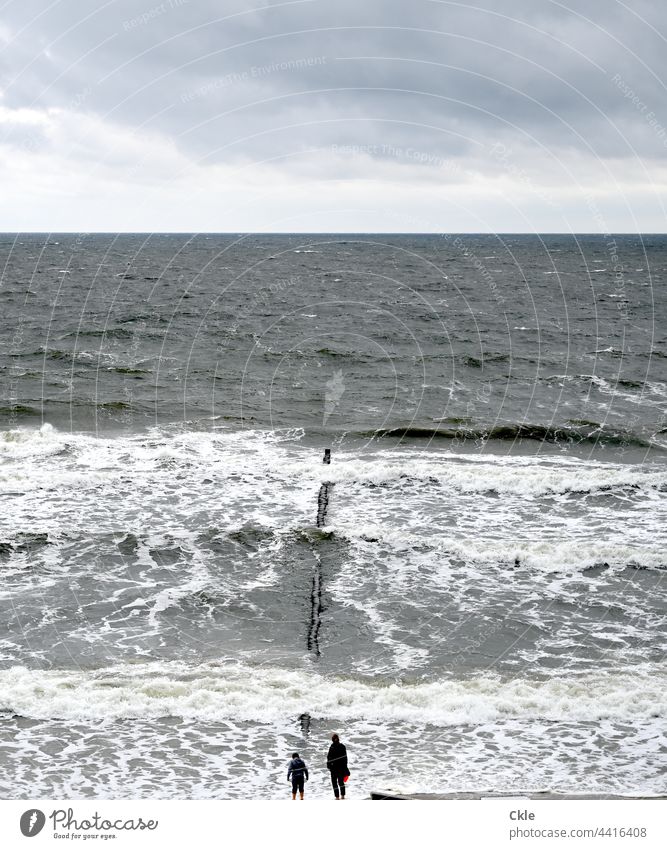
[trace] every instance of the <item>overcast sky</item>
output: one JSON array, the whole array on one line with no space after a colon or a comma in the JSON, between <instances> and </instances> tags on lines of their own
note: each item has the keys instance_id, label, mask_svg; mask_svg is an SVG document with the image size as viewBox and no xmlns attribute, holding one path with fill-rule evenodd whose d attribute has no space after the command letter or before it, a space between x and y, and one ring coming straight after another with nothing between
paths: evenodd
<instances>
[{"instance_id":1,"label":"overcast sky","mask_svg":"<svg viewBox=\"0 0 667 849\"><path fill-rule=\"evenodd\" d=\"M667 6L654 0L479 0L473 3L432 0L298 0L264 3L259 0L88 0L7 0L0 10L0 229L7 231L197 231L664 232L667 178Z\"/></svg>"}]
</instances>

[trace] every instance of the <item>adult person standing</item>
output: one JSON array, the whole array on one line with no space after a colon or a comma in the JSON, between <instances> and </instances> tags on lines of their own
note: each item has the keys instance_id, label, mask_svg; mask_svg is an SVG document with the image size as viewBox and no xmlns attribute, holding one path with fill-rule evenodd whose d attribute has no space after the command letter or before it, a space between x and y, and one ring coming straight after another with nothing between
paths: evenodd
<instances>
[{"instance_id":1,"label":"adult person standing","mask_svg":"<svg viewBox=\"0 0 667 849\"><path fill-rule=\"evenodd\" d=\"M292 800L296 800L297 790L300 795L300 799L304 800L304 788L305 782L309 777L307 765L300 757L297 751L293 755L288 767L287 779L292 782Z\"/></svg>"},{"instance_id":2,"label":"adult person standing","mask_svg":"<svg viewBox=\"0 0 667 849\"><path fill-rule=\"evenodd\" d=\"M332 743L329 749L327 757L327 766L330 771L333 789L336 800L345 800L345 780L350 774L348 766L347 753L345 745L340 742L339 735L335 733L332 736Z\"/></svg>"}]
</instances>

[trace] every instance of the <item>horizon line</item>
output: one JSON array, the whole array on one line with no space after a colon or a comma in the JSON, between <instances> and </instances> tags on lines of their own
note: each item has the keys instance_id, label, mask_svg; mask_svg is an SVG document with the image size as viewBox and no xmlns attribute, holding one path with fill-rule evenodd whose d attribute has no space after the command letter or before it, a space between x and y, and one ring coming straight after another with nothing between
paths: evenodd
<instances>
[{"instance_id":1,"label":"horizon line","mask_svg":"<svg viewBox=\"0 0 667 849\"><path fill-rule=\"evenodd\" d=\"M0 236L33 235L191 235L240 236L269 236L288 235L321 236L325 235L368 236L460 236L464 235L485 236L565 236L569 237L586 236L637 236L667 236L667 231L614 231L610 232L598 231L433 231L360 231L326 230L318 231L296 230L257 231L253 230L242 231L194 230L96 230L0 230Z\"/></svg>"}]
</instances>

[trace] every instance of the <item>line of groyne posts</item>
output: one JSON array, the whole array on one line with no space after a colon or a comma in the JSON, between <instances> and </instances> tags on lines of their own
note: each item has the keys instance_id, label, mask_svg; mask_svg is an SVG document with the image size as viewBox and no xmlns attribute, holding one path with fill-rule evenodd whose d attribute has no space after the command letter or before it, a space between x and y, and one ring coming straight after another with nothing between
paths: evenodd
<instances>
[{"instance_id":1,"label":"line of groyne posts","mask_svg":"<svg viewBox=\"0 0 667 849\"><path fill-rule=\"evenodd\" d=\"M319 636L323 606L322 601L322 552L314 549L315 562L311 590L311 601L310 620L307 638L307 644L308 650L314 653L316 657L320 656ZM329 504L330 494L334 484L330 482L322 482L318 495L316 525L318 529L326 526L326 516ZM323 460L323 464L329 465L331 461L331 449L325 449Z\"/></svg>"}]
</instances>

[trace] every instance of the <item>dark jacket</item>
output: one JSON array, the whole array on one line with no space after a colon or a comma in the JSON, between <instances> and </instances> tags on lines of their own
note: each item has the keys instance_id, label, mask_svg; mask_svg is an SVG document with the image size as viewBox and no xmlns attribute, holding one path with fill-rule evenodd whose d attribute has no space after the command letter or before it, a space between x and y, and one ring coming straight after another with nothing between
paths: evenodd
<instances>
[{"instance_id":1,"label":"dark jacket","mask_svg":"<svg viewBox=\"0 0 667 849\"><path fill-rule=\"evenodd\" d=\"M333 742L330 746L327 757L327 768L334 774L344 776L349 774L346 749L345 745L339 742L337 743Z\"/></svg>"},{"instance_id":2,"label":"dark jacket","mask_svg":"<svg viewBox=\"0 0 667 849\"><path fill-rule=\"evenodd\" d=\"M290 761L287 775L288 781L291 777L294 780L299 780L305 776L306 781L309 778L308 769L304 761L300 758L295 758Z\"/></svg>"}]
</instances>

